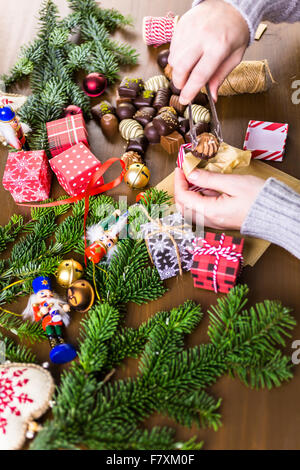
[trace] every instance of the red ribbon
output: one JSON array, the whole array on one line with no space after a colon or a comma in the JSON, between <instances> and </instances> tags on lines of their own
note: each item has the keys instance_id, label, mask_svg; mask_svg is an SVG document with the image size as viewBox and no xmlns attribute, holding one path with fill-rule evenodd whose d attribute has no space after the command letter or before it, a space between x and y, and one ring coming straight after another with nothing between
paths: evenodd
<instances>
[{"instance_id":1,"label":"red ribbon","mask_svg":"<svg viewBox=\"0 0 300 470\"><path fill-rule=\"evenodd\" d=\"M19 206L30 207L53 207L61 205L69 204L77 202L85 198L84 228L84 234L85 250L87 246L86 237L86 223L89 210L89 197L100 194L109 190L117 186L122 182L126 169L124 161L119 158L110 158L94 173L86 189L85 193L62 200L49 203L39 204L18 204ZM97 182L114 162L118 162L121 164L122 170L119 176L110 182L102 185L98 188L94 188ZM86 254L85 256L85 265L86 263Z\"/></svg>"}]
</instances>

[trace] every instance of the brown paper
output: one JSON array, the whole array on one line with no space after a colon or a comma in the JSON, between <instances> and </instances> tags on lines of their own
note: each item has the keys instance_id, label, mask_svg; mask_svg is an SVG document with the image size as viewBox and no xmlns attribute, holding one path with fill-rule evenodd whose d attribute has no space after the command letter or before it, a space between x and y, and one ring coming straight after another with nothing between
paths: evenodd
<instances>
[{"instance_id":1,"label":"brown paper","mask_svg":"<svg viewBox=\"0 0 300 470\"><path fill-rule=\"evenodd\" d=\"M233 170L233 174L246 174L256 176L266 180L271 177L273 177L288 185L297 192L300 193L300 180L297 179L269 165L257 160L252 160L250 166ZM260 239L249 237L245 237L244 254L244 265L254 266L270 245L270 242ZM156 186L157 189L164 190L168 192L172 197L174 194L174 172L173 172ZM241 235L236 231L226 231L226 234L231 235Z\"/></svg>"}]
</instances>

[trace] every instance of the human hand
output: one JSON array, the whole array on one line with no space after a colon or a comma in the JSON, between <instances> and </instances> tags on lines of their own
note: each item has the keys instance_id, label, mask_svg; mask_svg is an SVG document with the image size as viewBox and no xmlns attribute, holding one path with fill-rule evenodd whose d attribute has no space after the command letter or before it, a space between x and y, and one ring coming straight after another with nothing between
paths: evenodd
<instances>
[{"instance_id":1,"label":"human hand","mask_svg":"<svg viewBox=\"0 0 300 470\"><path fill-rule=\"evenodd\" d=\"M180 102L185 105L189 103L205 85L209 82L212 95L216 102L218 89L227 76L240 62L249 43L249 28L243 16L231 5L221 0L206 0L200 4L186 12L180 19L175 29L170 48L169 63L172 68L172 79L176 88L181 89Z\"/></svg>"},{"instance_id":2,"label":"human hand","mask_svg":"<svg viewBox=\"0 0 300 470\"><path fill-rule=\"evenodd\" d=\"M193 210L193 219L196 220L197 214L202 214L205 226L217 229L240 229L249 211L251 206L266 182L262 179L248 175L232 175L208 172L209 171L197 169L192 172L187 180L182 169L176 168L175 173L175 201L177 206L183 214L185 210ZM193 192L188 190L188 182L207 189L202 194Z\"/></svg>"}]
</instances>

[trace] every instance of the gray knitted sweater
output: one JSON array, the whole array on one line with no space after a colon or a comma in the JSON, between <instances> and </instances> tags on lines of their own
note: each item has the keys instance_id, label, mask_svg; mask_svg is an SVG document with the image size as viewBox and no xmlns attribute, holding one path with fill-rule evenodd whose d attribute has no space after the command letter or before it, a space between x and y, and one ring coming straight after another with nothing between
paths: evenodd
<instances>
[{"instance_id":1,"label":"gray knitted sweater","mask_svg":"<svg viewBox=\"0 0 300 470\"><path fill-rule=\"evenodd\" d=\"M298 258L300 258L300 194L295 192L287 186L273 178L269 178L266 182L252 206L241 228L241 233L247 235L265 239L282 247L289 251ZM284 22L295 22L300 21L300 0L223 0L232 5L239 10L247 22L250 32L250 42L254 41L254 37L257 27L261 20L268 20L275 23ZM195 0L192 5L195 6L204 0Z\"/></svg>"}]
</instances>

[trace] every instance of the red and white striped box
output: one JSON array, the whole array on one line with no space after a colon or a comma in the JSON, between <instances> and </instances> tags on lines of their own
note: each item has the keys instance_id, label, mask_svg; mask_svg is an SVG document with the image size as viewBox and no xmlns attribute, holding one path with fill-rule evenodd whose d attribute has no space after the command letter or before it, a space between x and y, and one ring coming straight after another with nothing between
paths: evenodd
<instances>
[{"instance_id":1,"label":"red and white striped box","mask_svg":"<svg viewBox=\"0 0 300 470\"><path fill-rule=\"evenodd\" d=\"M50 160L50 164L52 169L56 175L59 183L66 192L71 196L76 196L81 195L85 192L94 172L98 170L101 166L101 163L83 143L79 143L59 155L58 155ZM104 182L102 177L96 183L95 187L101 186Z\"/></svg>"},{"instance_id":2,"label":"red and white striped box","mask_svg":"<svg viewBox=\"0 0 300 470\"><path fill-rule=\"evenodd\" d=\"M288 125L289 124L250 120L248 126L244 143L243 149L252 151L252 158L255 159L274 161L278 162L283 160L288 130Z\"/></svg>"}]
</instances>

